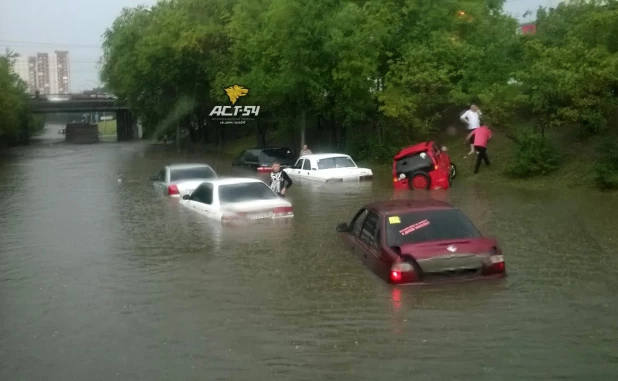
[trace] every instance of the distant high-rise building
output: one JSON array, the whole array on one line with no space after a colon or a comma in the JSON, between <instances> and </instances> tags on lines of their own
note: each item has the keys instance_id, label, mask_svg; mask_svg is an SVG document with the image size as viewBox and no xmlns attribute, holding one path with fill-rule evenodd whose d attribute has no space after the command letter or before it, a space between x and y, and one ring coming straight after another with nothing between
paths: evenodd
<instances>
[{"instance_id":1,"label":"distant high-rise building","mask_svg":"<svg viewBox=\"0 0 618 381\"><path fill-rule=\"evenodd\" d=\"M36 60L37 58L37 88L41 94L51 94L50 73L49 67L50 67L49 57L49 53L37 53Z\"/></svg>"},{"instance_id":2,"label":"distant high-rise building","mask_svg":"<svg viewBox=\"0 0 618 381\"><path fill-rule=\"evenodd\" d=\"M28 73L27 82L30 94L34 94L36 92L37 88L37 76L36 61L36 57L28 57L27 61L28 63Z\"/></svg>"},{"instance_id":3,"label":"distant high-rise building","mask_svg":"<svg viewBox=\"0 0 618 381\"><path fill-rule=\"evenodd\" d=\"M56 51L57 71L58 94L68 94L70 90L69 74L70 70L69 61L69 51Z\"/></svg>"},{"instance_id":4,"label":"distant high-rise building","mask_svg":"<svg viewBox=\"0 0 618 381\"><path fill-rule=\"evenodd\" d=\"M39 53L35 56L25 57L18 56L15 61L14 70L28 85L28 91L33 94L38 90L41 95L48 94L70 94L70 63L68 51L56 51L52 54L46 53Z\"/></svg>"},{"instance_id":5,"label":"distant high-rise building","mask_svg":"<svg viewBox=\"0 0 618 381\"><path fill-rule=\"evenodd\" d=\"M18 55L14 58L13 70L22 80L28 84L29 84L28 60L28 59L29 58Z\"/></svg>"}]
</instances>

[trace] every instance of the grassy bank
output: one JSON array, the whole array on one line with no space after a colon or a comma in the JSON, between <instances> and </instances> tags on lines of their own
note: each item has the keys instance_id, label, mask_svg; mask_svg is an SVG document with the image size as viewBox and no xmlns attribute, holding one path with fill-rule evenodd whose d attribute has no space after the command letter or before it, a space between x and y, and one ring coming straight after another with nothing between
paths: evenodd
<instances>
[{"instance_id":1,"label":"grassy bank","mask_svg":"<svg viewBox=\"0 0 618 381\"><path fill-rule=\"evenodd\" d=\"M100 134L104 136L112 135L116 135L117 127L116 120L105 120L107 121L102 121L98 123L98 129Z\"/></svg>"},{"instance_id":2,"label":"grassy bank","mask_svg":"<svg viewBox=\"0 0 618 381\"><path fill-rule=\"evenodd\" d=\"M496 131L488 146L488 154L492 165L488 167L483 163L478 174L473 173L476 155L466 156L469 151L469 146L463 142L465 135L461 131L458 135L452 136L441 134L432 138L440 144L447 147L451 160L457 165L458 171L457 183L494 183L530 189L594 188L591 168L593 159L597 154L596 149L598 142L593 140L583 143L565 141L557 136L547 136L553 145L558 147L560 155L560 166L556 171L544 176L539 176L527 179L512 178L506 174L507 167L512 162L514 143L504 135ZM221 152L230 155L236 155L246 148L255 146L255 137L252 136L228 142L221 147ZM359 164L377 170L389 171L392 167L392 162L383 163L369 162L359 160ZM218 147L208 146L207 150L216 151Z\"/></svg>"}]
</instances>

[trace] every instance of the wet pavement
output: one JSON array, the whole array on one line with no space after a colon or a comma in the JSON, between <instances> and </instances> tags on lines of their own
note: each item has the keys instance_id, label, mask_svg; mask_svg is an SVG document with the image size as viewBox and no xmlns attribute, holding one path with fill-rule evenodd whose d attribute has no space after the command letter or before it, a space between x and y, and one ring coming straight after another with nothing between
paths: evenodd
<instances>
[{"instance_id":1,"label":"wet pavement","mask_svg":"<svg viewBox=\"0 0 618 381\"><path fill-rule=\"evenodd\" d=\"M174 147L140 142L73 146L58 141L57 125L31 145L0 155L0 369L0 380L371 380L404 379L427 380L615 380L618 376L618 259L616 255L618 198L614 195L561 191L542 193L460 182L447 192L394 192L389 173L377 171L373 182L321 184L296 181L289 194L295 213L294 222L282 224L264 223L242 228L222 226L178 206L178 201L157 196L147 178L168 163L204 161L224 175L256 175L230 168L231 157L175 153ZM432 197L453 203L467 213L482 232L500 239L510 277L498 281L424 287L392 287L373 275L337 240L335 225L349 220L363 204L378 199Z\"/></svg>"}]
</instances>

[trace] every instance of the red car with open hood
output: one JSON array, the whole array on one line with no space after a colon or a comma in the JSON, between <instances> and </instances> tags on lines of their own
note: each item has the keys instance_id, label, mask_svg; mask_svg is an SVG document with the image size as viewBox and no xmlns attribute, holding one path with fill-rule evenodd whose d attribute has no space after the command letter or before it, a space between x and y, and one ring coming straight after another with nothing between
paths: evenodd
<instances>
[{"instance_id":1,"label":"red car with open hood","mask_svg":"<svg viewBox=\"0 0 618 381\"><path fill-rule=\"evenodd\" d=\"M337 231L366 265L377 275L390 283L399 284L420 284L500 278L506 276L506 269L504 259L496 240L484 237L477 229L464 213L447 203L433 200L424 201L404 200L395 200L372 203L365 206L358 211L349 224L343 222L337 226Z\"/></svg>"}]
</instances>

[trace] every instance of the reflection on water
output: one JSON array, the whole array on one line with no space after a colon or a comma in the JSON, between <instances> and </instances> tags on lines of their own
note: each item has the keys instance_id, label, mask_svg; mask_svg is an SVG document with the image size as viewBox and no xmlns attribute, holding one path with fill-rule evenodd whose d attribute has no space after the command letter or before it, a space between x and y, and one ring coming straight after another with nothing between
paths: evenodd
<instances>
[{"instance_id":1,"label":"reflection on water","mask_svg":"<svg viewBox=\"0 0 618 381\"><path fill-rule=\"evenodd\" d=\"M614 250L617 197L569 192L529 192L459 181L449 190L425 192L394 191L389 172L375 171L374 181L329 184L295 181L286 198L293 204L295 216L289 223L267 222L239 226L219 224L178 205L178 200L156 195L148 178L166 164L199 161L210 163L221 175L260 177L254 172L230 167L230 157L175 152L171 146L135 143L79 146L41 142L0 157L0 288L0 380L23 380L112 379L135 380L318 380L412 378L423 380L589 380L611 380L618 372L616 278L610 270L618 266ZM393 287L374 276L338 238L334 229L338 222L348 221L362 205L376 200L432 198L451 203L466 212L483 233L499 237L510 274L505 280L424 287Z\"/></svg>"}]
</instances>

